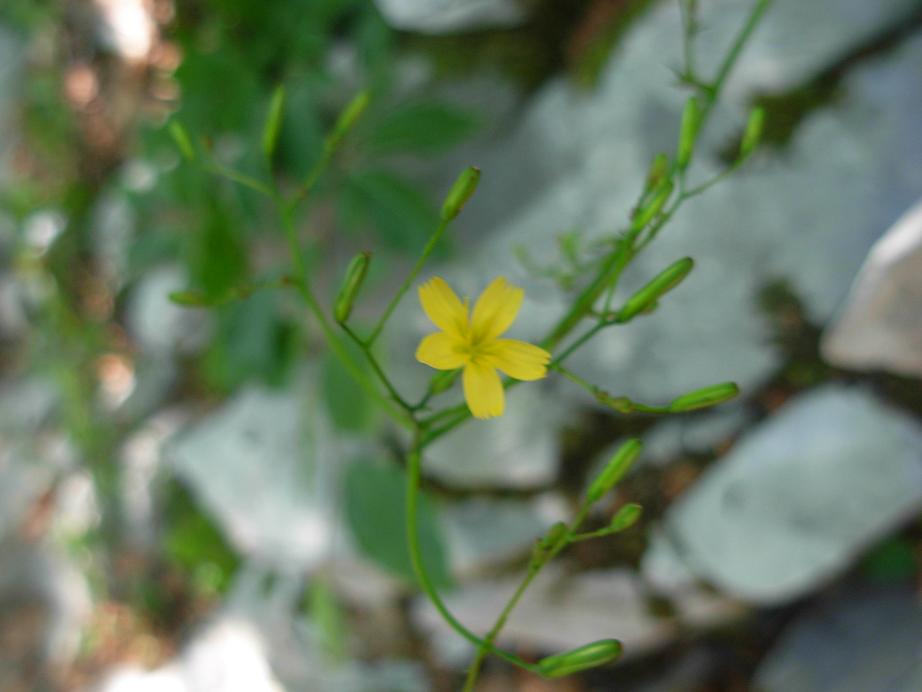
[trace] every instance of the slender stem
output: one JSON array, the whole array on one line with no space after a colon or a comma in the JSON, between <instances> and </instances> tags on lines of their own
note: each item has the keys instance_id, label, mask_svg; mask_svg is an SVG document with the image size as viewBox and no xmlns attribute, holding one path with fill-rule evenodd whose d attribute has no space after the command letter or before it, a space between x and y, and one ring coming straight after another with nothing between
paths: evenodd
<instances>
[{"instance_id":1,"label":"slender stem","mask_svg":"<svg viewBox=\"0 0 922 692\"><path fill-rule=\"evenodd\" d=\"M391 315L415 280L447 228L450 220L442 219L435 231L428 240L419 258L388 305L366 342L370 345L374 344Z\"/></svg>"},{"instance_id":2,"label":"slender stem","mask_svg":"<svg viewBox=\"0 0 922 692\"><path fill-rule=\"evenodd\" d=\"M460 623L447 607L439 595L423 562L419 542L418 517L418 503L421 461L420 430L416 427L412 448L407 459L407 486L405 514L407 539L412 567L421 587L442 617L456 632L476 647L484 647L490 652L519 667L537 673L537 666L529 663L517 656L483 640Z\"/></svg>"},{"instance_id":3,"label":"slender stem","mask_svg":"<svg viewBox=\"0 0 922 692\"><path fill-rule=\"evenodd\" d=\"M212 160L204 163L203 167L208 171L244 186L271 198L275 198L276 194L270 187L261 181L253 177L235 170Z\"/></svg>"},{"instance_id":4,"label":"slender stem","mask_svg":"<svg viewBox=\"0 0 922 692\"><path fill-rule=\"evenodd\" d=\"M395 407L393 403L381 394L362 369L351 356L344 344L335 333L321 306L309 287L307 268L302 255L295 228L291 216L291 208L280 208L280 217L287 237L296 275L298 289L307 306L317 321L331 350L362 389L398 422L407 427L412 427L413 419L404 411Z\"/></svg>"},{"instance_id":5,"label":"slender stem","mask_svg":"<svg viewBox=\"0 0 922 692\"><path fill-rule=\"evenodd\" d=\"M526 574L513 595L501 612L490 631L486 636L483 645L479 648L476 656L469 667L466 677L464 692L472 692L482 664L489 652L488 646L491 646L505 625L509 617L530 585L547 564L551 561L566 547L573 541L576 532L585 520L591 507L590 503L584 501L575 517L567 529L567 538L542 555L532 561Z\"/></svg>"},{"instance_id":6,"label":"slender stem","mask_svg":"<svg viewBox=\"0 0 922 692\"><path fill-rule=\"evenodd\" d=\"M354 343L358 345L375 374L387 390L393 400L410 415L414 409L399 393L384 371L368 344L364 341L350 328L345 324L340 324L341 327Z\"/></svg>"}]
</instances>

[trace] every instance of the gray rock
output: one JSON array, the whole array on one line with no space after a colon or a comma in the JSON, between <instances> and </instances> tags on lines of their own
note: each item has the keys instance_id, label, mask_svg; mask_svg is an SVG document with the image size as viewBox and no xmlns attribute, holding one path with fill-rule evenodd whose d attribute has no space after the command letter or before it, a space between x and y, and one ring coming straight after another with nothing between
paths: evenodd
<instances>
[{"instance_id":1,"label":"gray rock","mask_svg":"<svg viewBox=\"0 0 922 692\"><path fill-rule=\"evenodd\" d=\"M529 550L535 541L554 523L566 519L565 507L559 497L546 496L527 502L512 500L497 500L486 498L477 498L444 506L440 518L448 546L454 574L463 574L475 572L499 561L504 561L515 555Z\"/></svg>"},{"instance_id":2,"label":"gray rock","mask_svg":"<svg viewBox=\"0 0 922 692\"><path fill-rule=\"evenodd\" d=\"M882 369L913 376L922 376L922 350L918 347L922 341L922 204L915 204L873 247L856 279L842 313L824 335L822 346L824 356L835 365L862 370Z\"/></svg>"},{"instance_id":3,"label":"gray rock","mask_svg":"<svg viewBox=\"0 0 922 692\"><path fill-rule=\"evenodd\" d=\"M190 486L204 507L215 517L236 549L256 561L283 571L302 571L315 567L327 551L333 536L332 512L334 500L325 474L342 458L329 435L319 402L287 392L272 392L259 388L251 388L243 391L206 418L176 437L168 452L177 475Z\"/></svg>"},{"instance_id":4,"label":"gray rock","mask_svg":"<svg viewBox=\"0 0 922 692\"><path fill-rule=\"evenodd\" d=\"M210 328L210 316L205 310L185 307L171 303L169 293L187 289L186 279L180 269L164 266L149 272L132 291L127 309L127 326L143 351L152 356L163 356L195 352L206 343Z\"/></svg>"},{"instance_id":5,"label":"gray rock","mask_svg":"<svg viewBox=\"0 0 922 692\"><path fill-rule=\"evenodd\" d=\"M511 0L375 0L378 8L388 23L398 29L433 34L438 34L477 29L515 26L525 20L525 15L520 4Z\"/></svg>"},{"instance_id":6,"label":"gray rock","mask_svg":"<svg viewBox=\"0 0 922 692\"><path fill-rule=\"evenodd\" d=\"M695 575L736 596L762 604L784 603L803 594L847 568L853 559L872 542L922 509L922 430L915 421L861 391L832 385L802 395L779 411L774 417L745 437L667 512L661 529L644 558L644 572L657 584L668 585L685 582Z\"/></svg>"},{"instance_id":7,"label":"gray rock","mask_svg":"<svg viewBox=\"0 0 922 692\"><path fill-rule=\"evenodd\" d=\"M843 594L818 606L796 620L764 659L755 676L755 689L766 692L816 692L822 690L841 692L915 692L922 688L922 604L913 589L888 585L887 587L867 588Z\"/></svg>"},{"instance_id":8,"label":"gray rock","mask_svg":"<svg viewBox=\"0 0 922 692\"><path fill-rule=\"evenodd\" d=\"M446 483L459 487L539 487L549 483L555 478L559 456L560 443L557 432L572 416L573 410L551 392L555 390L546 383L531 382L507 392L506 411L502 417L489 420L469 420L435 442L427 450L424 461L424 472Z\"/></svg>"},{"instance_id":9,"label":"gray rock","mask_svg":"<svg viewBox=\"0 0 922 692\"><path fill-rule=\"evenodd\" d=\"M678 635L681 626L701 626L714 623L739 614L738 606L730 601L690 587L671 591L677 611L676 618L658 618L647 609L647 591L639 578L631 571L622 569L592 571L571 575L557 564L550 564L535 580L513 613L497 642L503 646L525 648L545 653L555 653L599 639L616 638L622 641L628 656L642 655L665 644ZM462 623L474 632L487 632L521 581L521 575L475 583L445 596L445 602ZM414 622L432 637L437 654L452 665L465 665L472 653L470 645L452 630L424 597L420 597L412 611Z\"/></svg>"}]
</instances>

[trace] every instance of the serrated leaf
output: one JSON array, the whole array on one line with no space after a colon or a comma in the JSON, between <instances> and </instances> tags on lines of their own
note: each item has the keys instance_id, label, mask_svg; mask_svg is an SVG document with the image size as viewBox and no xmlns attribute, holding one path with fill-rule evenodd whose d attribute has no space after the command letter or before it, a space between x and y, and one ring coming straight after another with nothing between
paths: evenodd
<instances>
[{"instance_id":1,"label":"serrated leaf","mask_svg":"<svg viewBox=\"0 0 922 692\"><path fill-rule=\"evenodd\" d=\"M391 573L415 583L404 526L405 520L406 478L403 470L366 463L355 463L348 467L345 477L345 510L348 524L357 544L365 555ZM419 499L419 540L423 561L434 583L441 587L450 586L451 582L436 512L424 493Z\"/></svg>"}]
</instances>

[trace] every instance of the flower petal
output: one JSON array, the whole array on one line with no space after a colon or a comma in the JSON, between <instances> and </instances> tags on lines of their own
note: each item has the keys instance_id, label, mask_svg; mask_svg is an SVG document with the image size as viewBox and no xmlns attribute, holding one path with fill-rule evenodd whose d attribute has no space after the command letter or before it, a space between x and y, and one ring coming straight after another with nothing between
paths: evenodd
<instances>
[{"instance_id":1,"label":"flower petal","mask_svg":"<svg viewBox=\"0 0 922 692\"><path fill-rule=\"evenodd\" d=\"M466 333L468 326L468 311L466 306L458 297L445 281L439 277L434 277L421 285L418 290L419 298L424 311L432 322L441 329L451 335L459 338Z\"/></svg>"},{"instance_id":2,"label":"flower petal","mask_svg":"<svg viewBox=\"0 0 922 692\"><path fill-rule=\"evenodd\" d=\"M487 363L497 368L507 375L515 379L528 381L540 379L546 376L547 366L551 359L551 354L545 350L535 345L523 341L511 339L497 339L490 345L485 357Z\"/></svg>"},{"instance_id":3,"label":"flower petal","mask_svg":"<svg viewBox=\"0 0 922 692\"><path fill-rule=\"evenodd\" d=\"M494 367L484 364L471 361L465 367L463 373L463 387L466 401L471 412L475 418L484 419L496 417L502 415L504 410L504 390L499 376Z\"/></svg>"},{"instance_id":4,"label":"flower petal","mask_svg":"<svg viewBox=\"0 0 922 692\"><path fill-rule=\"evenodd\" d=\"M497 277L484 291L478 299L473 310L472 325L475 341L482 342L494 339L507 330L516 317L524 296L524 290L508 283L504 277Z\"/></svg>"},{"instance_id":5,"label":"flower petal","mask_svg":"<svg viewBox=\"0 0 922 692\"><path fill-rule=\"evenodd\" d=\"M459 348L462 344L446 332L438 332L424 337L417 348L416 355L417 360L433 368L441 370L452 370L462 367L468 359L467 355Z\"/></svg>"}]
</instances>

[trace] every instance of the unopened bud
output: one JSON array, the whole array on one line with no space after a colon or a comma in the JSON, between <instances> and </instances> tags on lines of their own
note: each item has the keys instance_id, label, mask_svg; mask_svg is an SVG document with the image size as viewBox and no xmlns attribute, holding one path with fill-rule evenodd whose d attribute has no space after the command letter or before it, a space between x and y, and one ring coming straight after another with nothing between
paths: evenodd
<instances>
[{"instance_id":1,"label":"unopened bud","mask_svg":"<svg viewBox=\"0 0 922 692\"><path fill-rule=\"evenodd\" d=\"M685 412L715 406L739 396L739 388L734 382L727 382L703 388L683 395L677 398L669 404L669 412Z\"/></svg>"},{"instance_id":2,"label":"unopened bud","mask_svg":"<svg viewBox=\"0 0 922 692\"><path fill-rule=\"evenodd\" d=\"M616 485L627 472L642 450L642 442L636 438L631 438L620 446L603 470L592 483L587 493L588 500L593 503L600 499Z\"/></svg>"},{"instance_id":3,"label":"unopened bud","mask_svg":"<svg viewBox=\"0 0 922 692\"><path fill-rule=\"evenodd\" d=\"M267 118L264 126L262 140L263 153L267 159L271 159L276 147L281 129L286 94L283 86L279 85L272 94Z\"/></svg>"},{"instance_id":4,"label":"unopened bud","mask_svg":"<svg viewBox=\"0 0 922 692\"><path fill-rule=\"evenodd\" d=\"M352 259L346 271L342 286L334 307L334 318L339 324L347 321L351 313L354 302L367 274L371 256L370 252L362 252Z\"/></svg>"},{"instance_id":5,"label":"unopened bud","mask_svg":"<svg viewBox=\"0 0 922 692\"><path fill-rule=\"evenodd\" d=\"M636 503L628 503L621 507L612 519L609 527L611 531L616 532L624 531L634 525L638 520L642 513L642 507Z\"/></svg>"},{"instance_id":6,"label":"unopened bud","mask_svg":"<svg viewBox=\"0 0 922 692\"><path fill-rule=\"evenodd\" d=\"M454 383L459 373L459 370L451 370L449 371L442 371L433 376L430 382L430 390L433 395L442 393L451 387Z\"/></svg>"},{"instance_id":7,"label":"unopened bud","mask_svg":"<svg viewBox=\"0 0 922 692\"><path fill-rule=\"evenodd\" d=\"M346 135L355 125L366 109L370 101L370 97L368 92L363 90L357 94L343 110L339 116L332 130L326 140L325 145L328 151L334 150Z\"/></svg>"},{"instance_id":8,"label":"unopened bud","mask_svg":"<svg viewBox=\"0 0 922 692\"><path fill-rule=\"evenodd\" d=\"M674 186L671 180L665 180L660 186L658 190L650 201L636 212L633 219L632 226L635 230L643 228L655 218L660 212L668 201L672 194Z\"/></svg>"},{"instance_id":9,"label":"unopened bud","mask_svg":"<svg viewBox=\"0 0 922 692\"><path fill-rule=\"evenodd\" d=\"M195 291L185 290L187 291L179 291L168 293L169 300L175 304L187 307L207 307L213 303L202 293Z\"/></svg>"},{"instance_id":10,"label":"unopened bud","mask_svg":"<svg viewBox=\"0 0 922 692\"><path fill-rule=\"evenodd\" d=\"M587 669L603 665L617 659L622 654L622 644L615 639L597 641L566 652L541 659L537 664L539 673L546 677L553 678L563 677Z\"/></svg>"},{"instance_id":11,"label":"unopened bud","mask_svg":"<svg viewBox=\"0 0 922 692\"><path fill-rule=\"evenodd\" d=\"M663 295L672 290L682 282L694 267L694 261L690 258L684 258L675 262L655 277L638 291L629 299L618 313L617 322L627 322L637 315L652 309Z\"/></svg>"},{"instance_id":12,"label":"unopened bud","mask_svg":"<svg viewBox=\"0 0 922 692\"><path fill-rule=\"evenodd\" d=\"M184 126L177 120L172 120L168 127L169 133L174 141L182 156L188 161L192 161L196 159L195 151L190 138Z\"/></svg>"},{"instance_id":13,"label":"unopened bud","mask_svg":"<svg viewBox=\"0 0 922 692\"><path fill-rule=\"evenodd\" d=\"M448 221L454 219L460 212L466 203L475 192L480 178L480 170L475 167L467 167L458 177L446 197L441 210L441 220Z\"/></svg>"},{"instance_id":14,"label":"unopened bud","mask_svg":"<svg viewBox=\"0 0 922 692\"><path fill-rule=\"evenodd\" d=\"M686 103L682 117L679 142L676 158L677 165L680 170L684 170L690 162L692 157L701 119L700 108L696 97L690 97Z\"/></svg>"},{"instance_id":15,"label":"unopened bud","mask_svg":"<svg viewBox=\"0 0 922 692\"><path fill-rule=\"evenodd\" d=\"M747 159L753 152L760 143L764 128L765 116L765 110L761 107L756 107L750 114L744 134L741 141L739 155L740 161Z\"/></svg>"},{"instance_id":16,"label":"unopened bud","mask_svg":"<svg viewBox=\"0 0 922 692\"><path fill-rule=\"evenodd\" d=\"M655 156L651 164L648 173L645 186L645 190L649 191L661 184L668 174L670 165L669 156L665 153L661 153Z\"/></svg>"}]
</instances>

